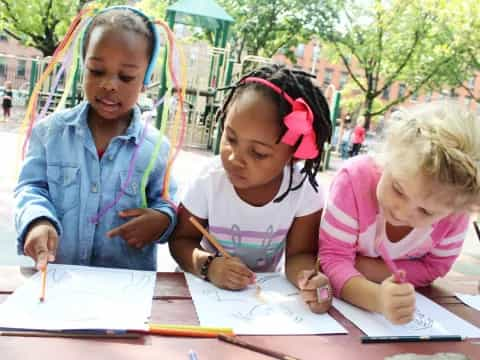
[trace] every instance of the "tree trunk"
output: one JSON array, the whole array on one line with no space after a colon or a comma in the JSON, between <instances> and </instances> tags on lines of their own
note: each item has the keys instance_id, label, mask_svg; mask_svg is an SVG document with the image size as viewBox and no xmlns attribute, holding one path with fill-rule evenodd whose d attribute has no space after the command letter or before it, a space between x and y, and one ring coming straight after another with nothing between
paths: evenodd
<instances>
[{"instance_id":1,"label":"tree trunk","mask_svg":"<svg viewBox=\"0 0 480 360\"><path fill-rule=\"evenodd\" d=\"M370 97L371 96L366 96L364 104L364 113L363 115L365 119L364 126L365 129L368 130L370 126L371 120L371 116L374 98Z\"/></svg>"}]
</instances>

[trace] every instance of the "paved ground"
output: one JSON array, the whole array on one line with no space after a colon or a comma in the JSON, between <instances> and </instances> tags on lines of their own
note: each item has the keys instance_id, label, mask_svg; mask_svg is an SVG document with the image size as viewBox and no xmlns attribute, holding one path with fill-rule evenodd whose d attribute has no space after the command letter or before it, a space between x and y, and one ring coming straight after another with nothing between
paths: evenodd
<instances>
[{"instance_id":1,"label":"paved ground","mask_svg":"<svg viewBox=\"0 0 480 360\"><path fill-rule=\"evenodd\" d=\"M20 162L19 156L21 145L19 141L21 111L14 109L13 120L7 123L0 122L0 157L2 166L0 173L0 265L25 265L33 263L28 259L16 254L15 241L15 233L13 227L12 207L13 203L12 192L16 179ZM184 188L187 181L192 178L212 155L212 153L195 150L183 150L178 157L173 170L179 182L180 189ZM480 242L477 238L471 225L461 256L454 267L454 271L470 275L480 275L480 267L474 264L480 262ZM175 269L176 264L169 254L167 246L161 246L158 258L158 266L160 271L171 271ZM320 183L327 187L336 170L341 164L341 160L333 156L330 170L320 173L318 177Z\"/></svg>"}]
</instances>

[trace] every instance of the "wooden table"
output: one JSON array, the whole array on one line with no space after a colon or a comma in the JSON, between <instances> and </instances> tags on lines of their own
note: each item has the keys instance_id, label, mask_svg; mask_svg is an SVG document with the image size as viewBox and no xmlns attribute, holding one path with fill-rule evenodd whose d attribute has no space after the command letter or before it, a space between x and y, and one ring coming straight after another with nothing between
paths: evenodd
<instances>
[{"instance_id":1,"label":"wooden table","mask_svg":"<svg viewBox=\"0 0 480 360\"><path fill-rule=\"evenodd\" d=\"M259 360L272 358L213 339L202 339L150 336L146 336L138 340L99 340L43 338L0 337L0 360L18 359L23 360L36 359L66 359L77 360L116 359L163 360L188 359L188 352L191 348L196 351L200 360L211 359L226 359ZM422 343L360 344L359 337L363 333L333 308L329 313L348 330L349 335L299 336L243 336L247 341L286 353L302 359L379 359L399 353L433 354L439 352L453 352L462 353L473 359L480 359L480 339L460 342ZM158 273L152 309L152 321L159 323L186 324L198 324L198 319L184 277L182 273ZM480 312L466 306L453 296L452 291L477 292L478 279L463 276L438 281L434 286L419 290L425 295L476 326L480 326ZM0 303L34 272L31 269L12 267L0 267Z\"/></svg>"}]
</instances>

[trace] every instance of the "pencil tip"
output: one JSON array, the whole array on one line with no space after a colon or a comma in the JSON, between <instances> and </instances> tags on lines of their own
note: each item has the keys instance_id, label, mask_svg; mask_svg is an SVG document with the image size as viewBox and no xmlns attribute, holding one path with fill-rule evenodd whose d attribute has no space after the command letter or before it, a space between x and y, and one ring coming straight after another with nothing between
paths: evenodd
<instances>
[{"instance_id":1,"label":"pencil tip","mask_svg":"<svg viewBox=\"0 0 480 360\"><path fill-rule=\"evenodd\" d=\"M41 300L39 301L43 303L44 302L44 298L42 297L41 296L39 300Z\"/></svg>"}]
</instances>

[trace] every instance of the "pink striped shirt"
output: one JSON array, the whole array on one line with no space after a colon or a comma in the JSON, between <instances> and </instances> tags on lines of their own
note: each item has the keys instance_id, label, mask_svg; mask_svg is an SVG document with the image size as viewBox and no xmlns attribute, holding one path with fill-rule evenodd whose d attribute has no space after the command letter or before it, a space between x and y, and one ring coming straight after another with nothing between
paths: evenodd
<instances>
[{"instance_id":1,"label":"pink striped shirt","mask_svg":"<svg viewBox=\"0 0 480 360\"><path fill-rule=\"evenodd\" d=\"M386 235L384 218L379 208L376 196L376 188L382 172L375 164L373 158L365 155L350 159L335 177L332 183L320 228L319 241L319 256L322 269L329 278L338 298L344 285L352 277L361 275L354 267L356 254L375 258L380 256L375 245L382 241L398 268L406 270L407 280L415 286L426 286L437 278L445 275L450 269L461 250L469 220L468 214L462 213L452 214L425 228L416 228L398 242L391 242Z\"/></svg>"}]
</instances>

